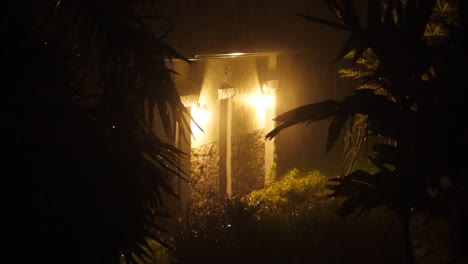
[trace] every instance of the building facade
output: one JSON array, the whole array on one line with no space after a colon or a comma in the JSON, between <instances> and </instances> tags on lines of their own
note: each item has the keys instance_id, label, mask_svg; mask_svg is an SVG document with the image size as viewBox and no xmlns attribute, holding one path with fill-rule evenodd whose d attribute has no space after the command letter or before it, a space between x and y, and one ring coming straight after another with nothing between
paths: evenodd
<instances>
[{"instance_id":1,"label":"building facade","mask_svg":"<svg viewBox=\"0 0 468 264\"><path fill-rule=\"evenodd\" d=\"M261 188L265 185L274 162L274 141L265 141L265 134L274 127L273 120L275 114L276 102L275 94L278 84L276 76L276 53L258 53L254 54L232 54L198 55L192 60L193 65L176 59L168 65L178 73L174 78L175 83L184 104L190 112L193 118L191 123L192 137L176 140L176 144L185 152L189 154L191 158L186 159L190 163L183 166L190 176L190 186L186 183L180 182L179 194L183 200L195 200L204 195L215 193L232 197L245 195L253 190Z\"/></svg>"}]
</instances>

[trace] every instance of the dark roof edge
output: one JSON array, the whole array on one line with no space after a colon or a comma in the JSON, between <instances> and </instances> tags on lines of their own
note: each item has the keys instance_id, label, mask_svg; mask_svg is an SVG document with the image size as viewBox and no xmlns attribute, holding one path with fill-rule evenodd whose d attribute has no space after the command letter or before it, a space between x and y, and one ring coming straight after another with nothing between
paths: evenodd
<instances>
[{"instance_id":1,"label":"dark roof edge","mask_svg":"<svg viewBox=\"0 0 468 264\"><path fill-rule=\"evenodd\" d=\"M238 57L250 57L267 56L276 55L280 52L264 52L260 53L236 53L216 54L201 54L195 55L195 57L193 60L215 59L237 58Z\"/></svg>"},{"instance_id":2,"label":"dark roof edge","mask_svg":"<svg viewBox=\"0 0 468 264\"><path fill-rule=\"evenodd\" d=\"M210 54L201 54L195 55L194 59L189 59L192 61L210 59L221 59L232 58L241 57L270 56L274 56L287 54L302 53L310 51L310 49L308 48L303 48L301 49L294 49L278 51L261 52L249 53L232 53Z\"/></svg>"}]
</instances>

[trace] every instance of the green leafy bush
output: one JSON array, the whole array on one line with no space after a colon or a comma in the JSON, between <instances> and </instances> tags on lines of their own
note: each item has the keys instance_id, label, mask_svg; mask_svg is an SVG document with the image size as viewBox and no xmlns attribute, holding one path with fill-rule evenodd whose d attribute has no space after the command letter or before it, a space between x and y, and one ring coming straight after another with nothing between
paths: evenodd
<instances>
[{"instance_id":1,"label":"green leafy bush","mask_svg":"<svg viewBox=\"0 0 468 264\"><path fill-rule=\"evenodd\" d=\"M267 188L255 191L245 198L251 203L261 203L257 216L272 226L278 225L290 229L286 232L293 230L301 231L312 228L325 219L335 217L335 212L338 208L338 201L327 196L331 192L325 187L328 179L317 171L312 171L306 174L300 173L298 169L292 169L279 180L273 183Z\"/></svg>"},{"instance_id":2,"label":"green leafy bush","mask_svg":"<svg viewBox=\"0 0 468 264\"><path fill-rule=\"evenodd\" d=\"M302 176L297 169L293 169L276 182L271 183L269 187L256 191L244 197L227 198L219 196L213 193L205 196L206 200L191 207L178 219L174 241L174 254L179 263L250 263L254 262L261 263L290 259L291 245L295 244L305 236L296 236L304 232L303 228L307 228L306 222L314 223L313 218L324 214L319 210L326 210L332 213L331 199L327 197L325 187L326 177L315 171ZM278 247L283 248L272 253L271 250ZM309 243L305 240L298 243L304 245Z\"/></svg>"},{"instance_id":3,"label":"green leafy bush","mask_svg":"<svg viewBox=\"0 0 468 264\"><path fill-rule=\"evenodd\" d=\"M298 169L292 169L282 178L280 180L273 183L267 188L253 192L247 197L251 201L260 201L264 204L261 208L264 213L282 214L297 213L294 211L299 211L308 210L326 202L328 206L331 200L325 196L329 193L325 187L326 187L327 178L319 173L318 171L313 171L305 175L301 175Z\"/></svg>"},{"instance_id":4,"label":"green leafy bush","mask_svg":"<svg viewBox=\"0 0 468 264\"><path fill-rule=\"evenodd\" d=\"M173 226L173 256L177 263L304 263L309 260L318 263L348 263L349 258L359 260L360 256L359 249L373 248L386 248L392 240L380 233L384 228L377 228L373 223L348 221L344 222L336 213L340 203L337 199L328 197L329 192L326 188L327 178L315 170L305 174L293 169L277 181L270 184L267 188L253 192L245 197L226 198L211 193L205 202L196 204L186 210ZM383 256L381 250L366 254L367 259L379 259ZM395 263L395 259L384 256L387 259L378 263ZM386 223L373 219L374 223ZM376 244L377 239L385 242Z\"/></svg>"}]
</instances>

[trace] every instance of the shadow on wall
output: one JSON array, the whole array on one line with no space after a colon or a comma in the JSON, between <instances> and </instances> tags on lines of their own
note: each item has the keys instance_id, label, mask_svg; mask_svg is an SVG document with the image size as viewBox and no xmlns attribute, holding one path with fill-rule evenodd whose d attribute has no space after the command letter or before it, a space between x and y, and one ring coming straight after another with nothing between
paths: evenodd
<instances>
[{"instance_id":1,"label":"shadow on wall","mask_svg":"<svg viewBox=\"0 0 468 264\"><path fill-rule=\"evenodd\" d=\"M341 99L353 92L353 87L351 81L340 79L337 72L339 65L331 64L329 54L321 53L315 50L291 53L287 56L278 56L278 68L280 79L279 87L282 87L277 92L277 115L302 105L313 103L328 99ZM336 176L339 172L339 167L344 142L340 139L328 154L325 150L329 125L332 120L325 120L307 125L299 125L291 127L283 131L276 137L277 175L285 174L289 169L294 167L307 170L312 169L318 169L329 176Z\"/></svg>"}]
</instances>

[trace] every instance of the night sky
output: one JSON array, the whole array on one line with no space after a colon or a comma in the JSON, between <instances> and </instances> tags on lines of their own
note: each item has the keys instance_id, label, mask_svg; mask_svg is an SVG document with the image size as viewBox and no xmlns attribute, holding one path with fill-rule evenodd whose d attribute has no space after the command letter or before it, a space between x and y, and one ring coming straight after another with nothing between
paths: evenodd
<instances>
[{"instance_id":1,"label":"night sky","mask_svg":"<svg viewBox=\"0 0 468 264\"><path fill-rule=\"evenodd\" d=\"M346 35L341 32L311 23L291 14L300 13L318 16L325 18L333 18L323 1L292 0L288 1L272 0L274 1L262 0L253 1L245 0L227 0L223 1L203 0L196 1L182 0L162 1L162 12L167 16L175 19L176 27L168 36L168 42L188 58L196 54L240 52L257 52L287 50L295 50L311 48L318 49L323 53L330 54L330 61L339 48L343 39Z\"/></svg>"}]
</instances>

